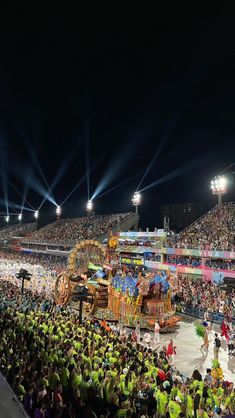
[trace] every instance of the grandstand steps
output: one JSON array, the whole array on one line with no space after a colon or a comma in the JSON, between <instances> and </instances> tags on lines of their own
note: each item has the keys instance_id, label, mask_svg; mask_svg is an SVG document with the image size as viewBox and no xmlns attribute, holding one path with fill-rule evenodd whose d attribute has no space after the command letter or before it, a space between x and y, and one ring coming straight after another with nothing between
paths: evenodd
<instances>
[{"instance_id":1,"label":"grandstand steps","mask_svg":"<svg viewBox=\"0 0 235 418\"><path fill-rule=\"evenodd\" d=\"M200 217L195 220L189 225L186 227L181 231L180 232L181 235L184 231L185 232L194 225L201 221L204 218L210 213L211 213L218 207L216 206L214 207L207 212L205 213Z\"/></svg>"},{"instance_id":2,"label":"grandstand steps","mask_svg":"<svg viewBox=\"0 0 235 418\"><path fill-rule=\"evenodd\" d=\"M132 228L136 228L137 225L138 227L139 217L136 213L133 213L132 215L112 228L112 233L116 233L121 231L123 232L131 230ZM109 235L109 232L111 231L108 231L106 232L97 238L97 242L98 240L101 244Z\"/></svg>"}]
</instances>

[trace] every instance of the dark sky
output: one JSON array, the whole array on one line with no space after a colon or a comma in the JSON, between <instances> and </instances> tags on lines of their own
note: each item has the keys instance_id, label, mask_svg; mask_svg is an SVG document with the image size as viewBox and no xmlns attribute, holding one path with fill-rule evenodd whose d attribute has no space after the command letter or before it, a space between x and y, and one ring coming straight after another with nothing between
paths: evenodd
<instances>
[{"instance_id":1,"label":"dark sky","mask_svg":"<svg viewBox=\"0 0 235 418\"><path fill-rule=\"evenodd\" d=\"M39 166L49 185L60 169L64 170L52 192L59 205L90 168L89 184L90 198L99 184L103 185L100 195L122 183L124 184L94 201L97 213L104 213L131 210L131 197L152 159L152 164L140 187L143 191L143 203L140 210L143 226L160 227L159 206L166 203L207 200L214 204L216 199L211 197L208 184L212 176L216 175L235 160L235 32L232 11L219 9L207 14L185 18L181 13L154 17L151 13L137 19L128 17L123 22L112 13L112 19L90 19L72 11L55 8L39 15L34 11L19 11L5 20L1 28L0 79L0 107L1 183L2 211L5 212L4 195L14 204L21 205L22 199L12 187L12 182L22 195L29 184L27 199L34 208L38 208L43 198L34 188L45 184ZM87 197L87 181L85 176L83 181L63 206L64 214L73 216L83 214ZM41 210L44 218L52 219L55 207L46 201ZM234 182L232 178L227 199L234 199ZM148 188L151 183L163 178L158 185ZM8 212L18 212L17 206L12 206Z\"/></svg>"}]
</instances>

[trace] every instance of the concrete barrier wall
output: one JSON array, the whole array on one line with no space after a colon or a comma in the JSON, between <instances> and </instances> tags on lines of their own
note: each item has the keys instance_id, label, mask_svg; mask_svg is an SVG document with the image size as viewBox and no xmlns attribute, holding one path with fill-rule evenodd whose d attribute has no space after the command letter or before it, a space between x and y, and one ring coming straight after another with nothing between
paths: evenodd
<instances>
[{"instance_id":1,"label":"concrete barrier wall","mask_svg":"<svg viewBox=\"0 0 235 418\"><path fill-rule=\"evenodd\" d=\"M17 397L9 385L4 376L0 373L0 417L5 418L29 418L29 416L24 409L22 405L19 401Z\"/></svg>"}]
</instances>

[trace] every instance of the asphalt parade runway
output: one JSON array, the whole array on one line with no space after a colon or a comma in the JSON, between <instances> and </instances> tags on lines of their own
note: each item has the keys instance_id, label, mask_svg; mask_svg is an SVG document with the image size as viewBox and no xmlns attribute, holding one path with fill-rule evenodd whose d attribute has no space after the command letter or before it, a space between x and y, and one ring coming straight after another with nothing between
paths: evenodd
<instances>
[{"instance_id":1,"label":"asphalt parade runway","mask_svg":"<svg viewBox=\"0 0 235 418\"><path fill-rule=\"evenodd\" d=\"M194 369L198 369L204 377L207 368L211 368L213 357L213 345L215 332L218 332L220 337L220 329L218 325L214 325L212 334L209 338L210 343L208 353L201 352L200 347L203 343L203 339L197 336L195 330L195 318L185 317L180 323L179 329L174 333L160 334L160 346L169 344L170 338L173 338L174 344L176 347L175 365L182 374L186 376L190 376ZM226 341L221 338L221 346L219 356L219 361L223 370L225 379L234 381L235 375L235 357L229 357ZM152 340L155 334L151 333Z\"/></svg>"}]
</instances>

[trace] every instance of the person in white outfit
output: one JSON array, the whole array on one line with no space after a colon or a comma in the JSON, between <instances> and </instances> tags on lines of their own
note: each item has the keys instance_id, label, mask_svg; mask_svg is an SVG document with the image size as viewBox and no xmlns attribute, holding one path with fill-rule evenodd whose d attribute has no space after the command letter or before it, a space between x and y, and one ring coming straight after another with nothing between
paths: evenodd
<instances>
[{"instance_id":1,"label":"person in white outfit","mask_svg":"<svg viewBox=\"0 0 235 418\"><path fill-rule=\"evenodd\" d=\"M150 333L146 332L144 335L144 343L148 346L150 346L151 338L151 337Z\"/></svg>"},{"instance_id":2,"label":"person in white outfit","mask_svg":"<svg viewBox=\"0 0 235 418\"><path fill-rule=\"evenodd\" d=\"M156 320L154 327L154 339L155 343L159 344L160 342L160 327L157 321Z\"/></svg>"}]
</instances>

